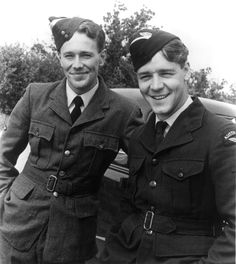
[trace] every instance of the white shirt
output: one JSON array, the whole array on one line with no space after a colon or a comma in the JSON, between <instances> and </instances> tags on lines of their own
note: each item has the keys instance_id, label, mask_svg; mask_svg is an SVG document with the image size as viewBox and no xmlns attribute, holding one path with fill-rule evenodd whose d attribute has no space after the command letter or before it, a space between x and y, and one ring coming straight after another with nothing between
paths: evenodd
<instances>
[{"instance_id":1,"label":"white shirt","mask_svg":"<svg viewBox=\"0 0 236 264\"><path fill-rule=\"evenodd\" d=\"M80 95L83 101L83 106L81 106L81 112L83 112L86 107L89 103L96 91L99 85L98 81L97 80L97 84L91 89L87 92L83 94ZM67 104L69 109L70 114L71 113L75 106L73 102L73 100L78 94L75 93L70 87L67 80L66 85Z\"/></svg>"},{"instance_id":2,"label":"white shirt","mask_svg":"<svg viewBox=\"0 0 236 264\"><path fill-rule=\"evenodd\" d=\"M179 108L176 112L165 120L162 120L168 123L166 124L168 124L164 132L164 135L165 137L168 132L170 128L178 117L184 110L188 108L188 107L193 101L191 97L189 95L186 101L183 106ZM156 114L156 124L159 120L160 121L157 116Z\"/></svg>"}]
</instances>

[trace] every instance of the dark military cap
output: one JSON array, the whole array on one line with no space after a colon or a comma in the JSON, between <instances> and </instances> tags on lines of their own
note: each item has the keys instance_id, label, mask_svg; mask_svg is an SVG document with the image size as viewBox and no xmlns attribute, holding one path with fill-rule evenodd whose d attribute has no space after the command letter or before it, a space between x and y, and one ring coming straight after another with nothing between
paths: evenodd
<instances>
[{"instance_id":1,"label":"dark military cap","mask_svg":"<svg viewBox=\"0 0 236 264\"><path fill-rule=\"evenodd\" d=\"M60 49L64 43L65 42L69 40L74 34L75 32L79 30L80 25L84 22L90 22L94 23L91 20L85 19L78 17L69 18L63 17L50 17L49 19L52 32L54 39L54 41L58 51L60 51Z\"/></svg>"},{"instance_id":2,"label":"dark military cap","mask_svg":"<svg viewBox=\"0 0 236 264\"><path fill-rule=\"evenodd\" d=\"M168 43L172 40L175 39L179 39L178 37L170 33L160 30L142 29L133 35L130 40L130 52L132 61L134 66L134 70L136 71L141 67L151 60L152 57L159 51Z\"/></svg>"}]
</instances>

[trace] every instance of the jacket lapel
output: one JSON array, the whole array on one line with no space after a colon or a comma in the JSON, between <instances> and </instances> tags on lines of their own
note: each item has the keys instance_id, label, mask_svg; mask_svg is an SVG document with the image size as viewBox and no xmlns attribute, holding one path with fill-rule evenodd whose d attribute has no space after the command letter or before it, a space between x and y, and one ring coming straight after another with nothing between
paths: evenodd
<instances>
[{"instance_id":1,"label":"jacket lapel","mask_svg":"<svg viewBox=\"0 0 236 264\"><path fill-rule=\"evenodd\" d=\"M66 85L66 78L64 78L58 85L54 91L50 96L51 100L49 107L59 116L65 121L70 124L71 124L71 119L69 111L67 104Z\"/></svg>"},{"instance_id":2,"label":"jacket lapel","mask_svg":"<svg viewBox=\"0 0 236 264\"><path fill-rule=\"evenodd\" d=\"M154 127L155 121L155 114L153 113L150 117L148 121L141 132L140 136L140 140L144 147L153 153L158 153L164 150L177 146L185 144L193 140L192 132L202 126L202 121L205 110L204 106L202 104L196 97L193 102L185 111L181 113L172 126L166 136L164 140L157 149L154 143L155 141L155 131Z\"/></svg>"},{"instance_id":3,"label":"jacket lapel","mask_svg":"<svg viewBox=\"0 0 236 264\"><path fill-rule=\"evenodd\" d=\"M158 153L164 150L191 142L193 138L192 132L196 130L202 126L202 121L205 110L205 109L201 102L197 98L193 98L194 100L192 104L184 111L180 114L178 118L177 118L167 134L164 140L158 149L157 152Z\"/></svg>"},{"instance_id":4,"label":"jacket lapel","mask_svg":"<svg viewBox=\"0 0 236 264\"><path fill-rule=\"evenodd\" d=\"M105 115L104 110L108 109L109 107L109 98L108 89L105 84L103 80L99 76L99 86L97 90L88 105L82 113L80 117L75 121L74 126L76 126L90 122L104 118Z\"/></svg>"}]
</instances>

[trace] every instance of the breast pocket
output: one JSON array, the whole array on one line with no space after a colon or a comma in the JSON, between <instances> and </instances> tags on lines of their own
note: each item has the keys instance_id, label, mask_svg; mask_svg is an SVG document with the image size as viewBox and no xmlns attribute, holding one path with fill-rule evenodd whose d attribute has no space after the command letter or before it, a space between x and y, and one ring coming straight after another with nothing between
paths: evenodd
<instances>
[{"instance_id":1,"label":"breast pocket","mask_svg":"<svg viewBox=\"0 0 236 264\"><path fill-rule=\"evenodd\" d=\"M200 160L169 160L164 163L162 169L163 177L163 183L164 187L168 193L172 202L173 210L179 213L189 213L193 207L192 192L192 188L194 188L195 183L199 183L202 179L201 175L203 171L204 167L204 162Z\"/></svg>"},{"instance_id":2,"label":"breast pocket","mask_svg":"<svg viewBox=\"0 0 236 264\"><path fill-rule=\"evenodd\" d=\"M83 160L85 160L90 163L89 164L89 172L94 172L99 173L104 172L117 155L119 148L119 137L103 134L98 132L94 132L86 131L84 134L83 155Z\"/></svg>"},{"instance_id":3,"label":"breast pocket","mask_svg":"<svg viewBox=\"0 0 236 264\"><path fill-rule=\"evenodd\" d=\"M29 131L29 141L31 149L30 156L31 165L41 168L47 168L48 164L49 164L52 153L52 141L55 127L50 124L35 120L31 122L31 123Z\"/></svg>"}]
</instances>

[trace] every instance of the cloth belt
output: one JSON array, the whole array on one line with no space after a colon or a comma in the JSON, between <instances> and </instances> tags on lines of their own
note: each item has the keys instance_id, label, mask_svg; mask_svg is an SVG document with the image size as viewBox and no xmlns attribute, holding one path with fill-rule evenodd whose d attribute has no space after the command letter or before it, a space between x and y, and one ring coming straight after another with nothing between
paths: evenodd
<instances>
[{"instance_id":1,"label":"cloth belt","mask_svg":"<svg viewBox=\"0 0 236 264\"><path fill-rule=\"evenodd\" d=\"M222 229L222 227L218 224L212 224L205 222L196 220L180 219L175 218L156 214L152 211L147 211L146 213L142 214L132 214L129 218L126 228L133 230L134 226L143 225L143 228L147 233L152 234L153 231L158 233L167 234L173 233L178 234L188 235L207 236L218 236ZM154 214L149 213L151 212Z\"/></svg>"},{"instance_id":2,"label":"cloth belt","mask_svg":"<svg viewBox=\"0 0 236 264\"><path fill-rule=\"evenodd\" d=\"M40 171L27 164L23 170L23 174L32 181L43 188L49 192L58 192L58 194L62 194L66 196L79 195L83 196L86 195L90 194L94 194L98 192L98 185L96 184L85 184L78 181L79 182L72 182L71 179L62 179L56 175ZM73 178L76 179L76 177Z\"/></svg>"}]
</instances>

